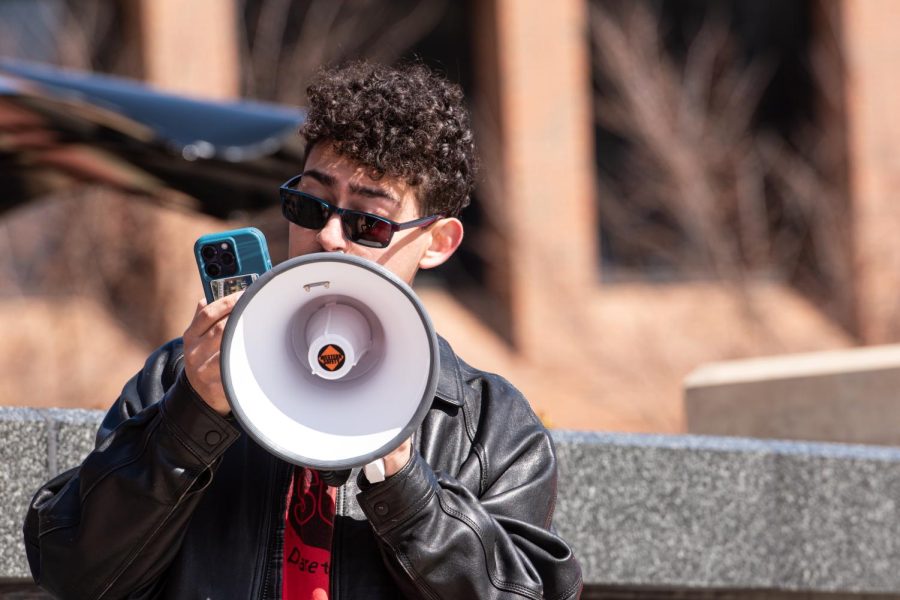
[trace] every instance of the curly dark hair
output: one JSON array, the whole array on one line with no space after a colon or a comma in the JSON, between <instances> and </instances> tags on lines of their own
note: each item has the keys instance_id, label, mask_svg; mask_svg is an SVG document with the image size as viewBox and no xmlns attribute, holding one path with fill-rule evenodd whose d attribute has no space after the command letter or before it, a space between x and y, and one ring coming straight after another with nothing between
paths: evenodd
<instances>
[{"instance_id":1,"label":"curly dark hair","mask_svg":"<svg viewBox=\"0 0 900 600\"><path fill-rule=\"evenodd\" d=\"M321 141L331 142L336 152L371 169L372 177L377 179L385 175L401 177L409 184L419 189L418 197L423 215L438 214L457 216L469 203L478 166L469 118L460 87L437 75L423 65L415 63L393 67L365 62L355 62L333 69L322 70L313 84L308 87L308 115L301 132L307 143L307 155L313 146Z\"/></svg>"}]
</instances>

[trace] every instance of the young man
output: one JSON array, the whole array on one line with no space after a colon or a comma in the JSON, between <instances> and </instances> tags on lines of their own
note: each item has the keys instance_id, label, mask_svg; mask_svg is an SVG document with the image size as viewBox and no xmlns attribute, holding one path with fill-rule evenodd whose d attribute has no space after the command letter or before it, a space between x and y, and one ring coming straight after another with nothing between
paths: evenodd
<instances>
[{"instance_id":1,"label":"young man","mask_svg":"<svg viewBox=\"0 0 900 600\"><path fill-rule=\"evenodd\" d=\"M237 298L232 295L207 305L202 301L183 337L159 349L126 387L100 427L97 449L79 467L47 483L35 496L24 525L28 558L36 581L62 598L362 598L577 598L581 589L580 569L567 544L551 531L556 492L556 464L550 438L518 391L500 377L466 366L441 339L441 374L432 408L414 437L384 457L386 480L376 483L357 473L339 488L329 487L318 473L284 463L252 442L230 415L218 368L222 330ZM301 177L281 198L289 223L291 256L323 251L353 254L375 261L411 284L418 269L436 267L450 258L464 236L458 215L470 198L476 166L471 130L460 90L419 65L396 69L360 63L323 73L309 91L309 115L303 131L308 150ZM400 223L422 220L395 232L382 219Z\"/></svg>"}]
</instances>

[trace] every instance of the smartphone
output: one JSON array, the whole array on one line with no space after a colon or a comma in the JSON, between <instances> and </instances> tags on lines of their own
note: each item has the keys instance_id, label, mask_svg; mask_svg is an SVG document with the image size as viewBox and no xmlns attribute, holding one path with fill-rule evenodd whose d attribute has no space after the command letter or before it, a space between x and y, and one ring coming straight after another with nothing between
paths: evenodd
<instances>
[{"instance_id":1,"label":"smartphone","mask_svg":"<svg viewBox=\"0 0 900 600\"><path fill-rule=\"evenodd\" d=\"M194 251L207 302L210 303L220 298L247 288L262 274L272 267L265 237L262 232L255 228L249 227L204 235L195 242Z\"/></svg>"}]
</instances>

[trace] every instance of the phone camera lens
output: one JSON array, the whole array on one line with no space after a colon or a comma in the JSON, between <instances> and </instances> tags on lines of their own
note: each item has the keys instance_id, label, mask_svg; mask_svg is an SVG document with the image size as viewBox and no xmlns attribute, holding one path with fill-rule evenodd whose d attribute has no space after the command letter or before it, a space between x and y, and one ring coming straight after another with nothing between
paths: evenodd
<instances>
[{"instance_id":1,"label":"phone camera lens","mask_svg":"<svg viewBox=\"0 0 900 600\"><path fill-rule=\"evenodd\" d=\"M209 260L216 256L216 250L215 246L211 245L206 245L201 248L201 255L205 260Z\"/></svg>"},{"instance_id":2,"label":"phone camera lens","mask_svg":"<svg viewBox=\"0 0 900 600\"><path fill-rule=\"evenodd\" d=\"M209 264L204 268L208 276L214 277L218 276L221 272L221 267L217 264Z\"/></svg>"},{"instance_id":3,"label":"phone camera lens","mask_svg":"<svg viewBox=\"0 0 900 600\"><path fill-rule=\"evenodd\" d=\"M223 252L220 258L223 265L228 266L232 265L234 262L234 255L229 252Z\"/></svg>"}]
</instances>

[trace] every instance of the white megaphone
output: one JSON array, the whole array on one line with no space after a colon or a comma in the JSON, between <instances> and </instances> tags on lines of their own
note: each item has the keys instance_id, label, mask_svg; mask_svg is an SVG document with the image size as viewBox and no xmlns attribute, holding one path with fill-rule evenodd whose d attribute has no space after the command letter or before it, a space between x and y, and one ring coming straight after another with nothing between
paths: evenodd
<instances>
[{"instance_id":1,"label":"white megaphone","mask_svg":"<svg viewBox=\"0 0 900 600\"><path fill-rule=\"evenodd\" d=\"M261 276L241 296L226 324L221 349L221 377L232 412L247 432L268 451L293 464L321 470L335 470L367 465L396 448L419 427L432 402L439 374L439 352L436 334L424 307L409 286L385 268L361 258L334 253L318 253L287 260Z\"/></svg>"}]
</instances>

